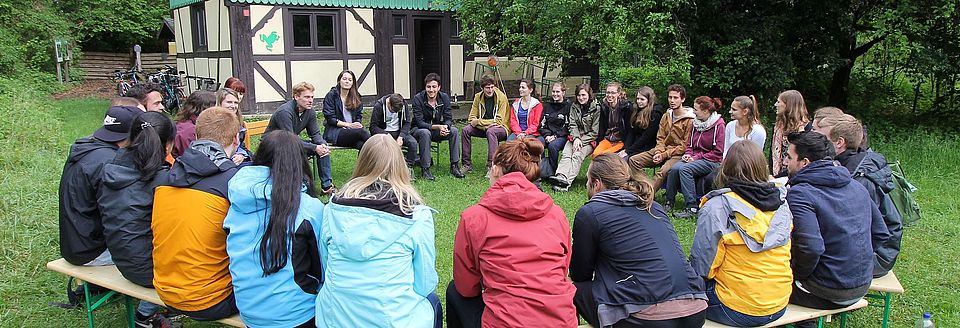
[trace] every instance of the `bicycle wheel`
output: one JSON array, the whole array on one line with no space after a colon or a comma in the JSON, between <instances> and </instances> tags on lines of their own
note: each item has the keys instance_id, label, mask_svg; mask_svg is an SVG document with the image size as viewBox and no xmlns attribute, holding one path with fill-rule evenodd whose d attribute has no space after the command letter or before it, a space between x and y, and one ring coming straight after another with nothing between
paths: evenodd
<instances>
[{"instance_id":1,"label":"bicycle wheel","mask_svg":"<svg viewBox=\"0 0 960 328\"><path fill-rule=\"evenodd\" d=\"M132 86L131 85L131 84L126 81L122 81L117 84L117 86L118 96L123 97L124 97Z\"/></svg>"}]
</instances>

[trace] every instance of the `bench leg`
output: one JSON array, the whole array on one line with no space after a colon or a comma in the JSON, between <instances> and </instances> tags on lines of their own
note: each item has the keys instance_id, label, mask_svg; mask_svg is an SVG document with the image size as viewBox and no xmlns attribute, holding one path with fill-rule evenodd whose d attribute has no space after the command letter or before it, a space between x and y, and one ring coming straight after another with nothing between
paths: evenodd
<instances>
[{"instance_id":1,"label":"bench leg","mask_svg":"<svg viewBox=\"0 0 960 328\"><path fill-rule=\"evenodd\" d=\"M135 315L136 311L136 307L134 304L134 298L129 296L125 296L125 304L126 312L128 327L132 328L136 328Z\"/></svg>"},{"instance_id":2,"label":"bench leg","mask_svg":"<svg viewBox=\"0 0 960 328\"><path fill-rule=\"evenodd\" d=\"M846 312L842 312L844 313L840 313L840 327L843 328L845 327L847 321L848 313Z\"/></svg>"},{"instance_id":3,"label":"bench leg","mask_svg":"<svg viewBox=\"0 0 960 328\"><path fill-rule=\"evenodd\" d=\"M886 292L888 293L880 293L883 295L884 303L882 323L882 328L889 328L889 320L891 309L892 293Z\"/></svg>"},{"instance_id":4,"label":"bench leg","mask_svg":"<svg viewBox=\"0 0 960 328\"><path fill-rule=\"evenodd\" d=\"M84 291L85 307L87 314L88 323L90 328L94 328L94 322L93 313L94 309L90 301L91 296L89 291L88 282L83 282Z\"/></svg>"}]
</instances>

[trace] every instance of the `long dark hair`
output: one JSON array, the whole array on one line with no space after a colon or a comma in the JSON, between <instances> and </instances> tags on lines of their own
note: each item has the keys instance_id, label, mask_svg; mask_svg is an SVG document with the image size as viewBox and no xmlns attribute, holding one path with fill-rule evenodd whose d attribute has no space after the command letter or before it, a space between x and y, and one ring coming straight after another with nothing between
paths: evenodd
<instances>
[{"instance_id":1,"label":"long dark hair","mask_svg":"<svg viewBox=\"0 0 960 328\"><path fill-rule=\"evenodd\" d=\"M360 96L358 90L359 86L359 82L357 79L356 74L349 70L344 70L338 75L337 80L337 88L341 90L340 81L344 74L350 74L353 79L353 83L347 94L346 100L344 103L345 108L352 110L359 108L361 105L361 101Z\"/></svg>"},{"instance_id":2,"label":"long dark hair","mask_svg":"<svg viewBox=\"0 0 960 328\"><path fill-rule=\"evenodd\" d=\"M637 95L645 97L647 100L647 106L641 108L638 104L634 110L634 113L631 119L631 126L645 129L649 126L650 120L656 101L656 95L653 89L648 86L643 86L637 90Z\"/></svg>"},{"instance_id":3,"label":"long dark hair","mask_svg":"<svg viewBox=\"0 0 960 328\"><path fill-rule=\"evenodd\" d=\"M260 254L261 266L265 276L277 272L286 265L288 254L288 237L294 233L294 225L300 203L301 188L306 185L309 196L314 196L314 187L309 168L304 155L299 137L294 133L282 130L277 130L264 135L253 159L253 165L269 167L269 176L272 181L271 198L268 203L270 213L263 236L260 242Z\"/></svg>"},{"instance_id":4,"label":"long dark hair","mask_svg":"<svg viewBox=\"0 0 960 328\"><path fill-rule=\"evenodd\" d=\"M179 110L176 116L175 120L179 122L189 120L193 117L198 116L203 110L217 105L217 96L212 92L204 90L197 90L190 94L187 98L183 106Z\"/></svg>"},{"instance_id":5,"label":"long dark hair","mask_svg":"<svg viewBox=\"0 0 960 328\"><path fill-rule=\"evenodd\" d=\"M159 112L145 112L135 117L132 123L128 138L131 142L125 149L133 155L133 161L136 168L140 173L140 181L149 181L153 179L159 169L166 164L166 145L172 143L175 137L176 129L173 122L165 115Z\"/></svg>"}]
</instances>

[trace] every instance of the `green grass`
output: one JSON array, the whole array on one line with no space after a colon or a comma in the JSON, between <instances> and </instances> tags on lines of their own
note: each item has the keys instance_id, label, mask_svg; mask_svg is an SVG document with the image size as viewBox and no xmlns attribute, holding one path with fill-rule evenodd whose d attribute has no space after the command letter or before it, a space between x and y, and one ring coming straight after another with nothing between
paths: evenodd
<instances>
[{"instance_id":1,"label":"green grass","mask_svg":"<svg viewBox=\"0 0 960 328\"><path fill-rule=\"evenodd\" d=\"M64 302L64 276L44 269L45 262L58 258L57 186L68 147L74 139L90 134L100 125L107 101L88 99L38 102L27 97L0 97L0 209L0 260L4 264L0 274L0 327L85 327L85 314L78 310L66 310L46 306L49 301ZM924 211L924 219L905 231L902 250L896 271L907 292L894 298L892 327L910 327L922 311L932 311L940 327L960 325L959 293L960 277L957 273L960 254L960 243L956 242L960 226L955 220L960 216L960 206L954 199L960 191L960 153L951 150L960 149L960 138L907 134L895 139L876 136L873 143L877 150L903 163L909 179L921 189L916 195ZM436 292L443 298L446 285L452 278L452 243L460 212L477 201L489 185L482 171L486 156L481 139L475 139L474 165L482 169L470 173L466 179L455 179L449 176L447 146L442 144L440 157L434 170L437 180L432 182L418 179L416 185L431 207L437 209L436 224L437 269L441 280ZM549 193L570 219L586 199L582 175L567 193ZM333 155L335 184L342 185L352 172L358 154L354 151L336 151ZM101 311L96 316L99 327L121 327L124 323L122 307L118 304ZM853 314L850 327L879 327L880 310L872 307ZM689 220L676 220L675 225L682 244L688 250L696 224ZM187 321L187 325L193 327L217 326Z\"/></svg>"}]
</instances>

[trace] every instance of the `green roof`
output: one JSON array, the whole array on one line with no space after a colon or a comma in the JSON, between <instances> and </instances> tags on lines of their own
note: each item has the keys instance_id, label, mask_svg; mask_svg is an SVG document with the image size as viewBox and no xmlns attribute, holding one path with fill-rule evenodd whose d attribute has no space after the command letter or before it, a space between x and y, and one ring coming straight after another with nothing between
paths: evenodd
<instances>
[{"instance_id":1,"label":"green roof","mask_svg":"<svg viewBox=\"0 0 960 328\"><path fill-rule=\"evenodd\" d=\"M443 0L338 0L228 0L232 2L244 4L271 5L306 6L329 7L368 8L383 9L422 10L441 10L449 5L434 2L447 2ZM175 9L183 7L206 0L169 0L170 8Z\"/></svg>"}]
</instances>

